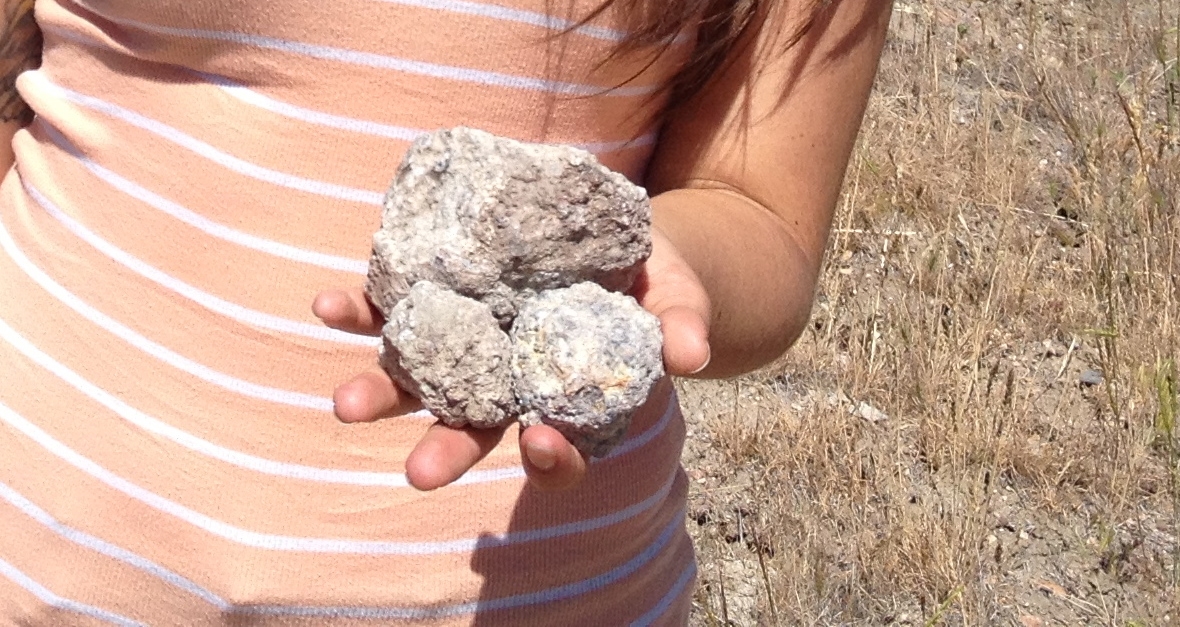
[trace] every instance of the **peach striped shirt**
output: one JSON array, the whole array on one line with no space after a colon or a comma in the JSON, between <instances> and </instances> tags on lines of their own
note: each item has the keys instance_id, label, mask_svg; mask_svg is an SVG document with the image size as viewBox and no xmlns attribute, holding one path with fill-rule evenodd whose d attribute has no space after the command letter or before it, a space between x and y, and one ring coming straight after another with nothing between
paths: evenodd
<instances>
[{"instance_id":1,"label":"peach striped shirt","mask_svg":"<svg viewBox=\"0 0 1180 627\"><path fill-rule=\"evenodd\" d=\"M637 418L627 442L594 465L585 484L572 494L543 494L527 489L513 436L455 485L427 494L408 487L402 462L432 419L419 414L366 425L342 425L332 415L332 387L375 363L376 341L323 328L308 311L317 290L363 282L371 234L378 224L382 194L409 142L424 131L463 124L526 140L582 145L638 181L653 148L649 108L660 107L660 87L688 53L683 41L651 66L641 57L600 62L623 33L610 14L557 39L550 36L595 3L579 0L569 14L550 0L368 0L241 2L226 0L39 0L36 13L46 39L43 67L20 77L18 87L38 117L13 139L17 164L0 186L0 622L43 625L365 625L380 624L573 625L680 624L686 620L695 564L684 526L685 479L678 462L685 429L667 380Z\"/></svg>"}]
</instances>

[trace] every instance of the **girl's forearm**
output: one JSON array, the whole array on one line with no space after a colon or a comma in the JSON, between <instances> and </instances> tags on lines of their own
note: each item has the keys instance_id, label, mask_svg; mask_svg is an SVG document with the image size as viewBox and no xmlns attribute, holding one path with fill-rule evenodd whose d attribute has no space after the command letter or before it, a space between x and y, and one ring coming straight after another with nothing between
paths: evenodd
<instances>
[{"instance_id":1,"label":"girl's forearm","mask_svg":"<svg viewBox=\"0 0 1180 627\"><path fill-rule=\"evenodd\" d=\"M711 300L710 348L713 360L702 376L721 377L747 372L777 358L798 338L806 324L842 180L866 106L891 13L890 0L842 0L838 2L820 2L807 30L791 45L784 45L785 34L795 33L807 17L801 7L818 3L769 3L761 27L751 32L737 56L699 94L676 109L664 129L646 181L656 195L655 222L701 279Z\"/></svg>"},{"instance_id":2,"label":"girl's forearm","mask_svg":"<svg viewBox=\"0 0 1180 627\"><path fill-rule=\"evenodd\" d=\"M791 234L780 217L736 191L717 184L702 183L699 188L673 190L657 196L653 201L655 226L666 235L697 274L709 294L712 306L709 339L712 356L708 367L699 374L706 377L727 377L751 371L780 357L800 335L809 317L821 259L808 255Z\"/></svg>"}]
</instances>

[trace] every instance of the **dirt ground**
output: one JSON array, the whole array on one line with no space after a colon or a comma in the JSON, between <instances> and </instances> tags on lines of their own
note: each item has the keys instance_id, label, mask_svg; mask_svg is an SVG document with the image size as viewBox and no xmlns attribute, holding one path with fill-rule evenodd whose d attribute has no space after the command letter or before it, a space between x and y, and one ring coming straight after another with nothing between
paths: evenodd
<instances>
[{"instance_id":1,"label":"dirt ground","mask_svg":"<svg viewBox=\"0 0 1180 627\"><path fill-rule=\"evenodd\" d=\"M811 328L781 364L737 381L679 382L690 430L684 460L692 485L689 516L701 560L694 625L1164 625L1180 623L1180 563L1176 538L1180 504L1180 446L1176 423L1180 253L1180 5L1176 0L1098 0L1082 2L932 0L897 4L877 88L848 177Z\"/></svg>"}]
</instances>

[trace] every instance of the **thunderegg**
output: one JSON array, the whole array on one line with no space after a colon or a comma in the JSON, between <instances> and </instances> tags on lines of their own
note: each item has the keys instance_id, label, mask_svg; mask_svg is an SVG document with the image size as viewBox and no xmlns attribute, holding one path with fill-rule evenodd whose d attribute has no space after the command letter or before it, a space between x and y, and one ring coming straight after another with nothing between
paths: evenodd
<instances>
[{"instance_id":1,"label":"thunderegg","mask_svg":"<svg viewBox=\"0 0 1180 627\"><path fill-rule=\"evenodd\" d=\"M523 304L511 330L512 349L511 366L515 394L521 410L520 421L526 425L544 423L554 427L587 454L603 456L624 437L632 413L647 400L652 384L663 375L661 334L658 319L641 308L632 297L606 291L594 283L580 283L567 288L546 291Z\"/></svg>"},{"instance_id":2,"label":"thunderegg","mask_svg":"<svg viewBox=\"0 0 1180 627\"><path fill-rule=\"evenodd\" d=\"M387 318L380 364L400 386L419 397L426 408L450 426L497 427L518 419L525 425L543 423L553 425L586 455L603 456L623 439L631 418L663 374L660 322L624 292L632 286L651 250L651 208L645 190L600 164L594 156L577 148L524 143L472 129L458 128L428 135L412 144L387 194L381 228L375 235L366 291Z\"/></svg>"}]
</instances>

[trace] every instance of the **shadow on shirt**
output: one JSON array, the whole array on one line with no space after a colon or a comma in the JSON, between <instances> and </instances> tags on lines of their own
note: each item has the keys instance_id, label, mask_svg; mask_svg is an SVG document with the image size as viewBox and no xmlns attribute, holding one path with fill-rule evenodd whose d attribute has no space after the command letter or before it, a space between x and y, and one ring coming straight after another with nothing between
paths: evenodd
<instances>
[{"instance_id":1,"label":"shadow on shirt","mask_svg":"<svg viewBox=\"0 0 1180 627\"><path fill-rule=\"evenodd\" d=\"M560 493L540 492L526 485L519 496L506 534L481 534L470 567L484 579L472 624L482 627L537 625L686 625L695 571L692 544L683 526L687 483L679 462L685 428L675 400L654 402L637 415L623 453L594 463L584 483L573 491ZM670 384L665 380L652 399L669 398Z\"/></svg>"}]
</instances>

